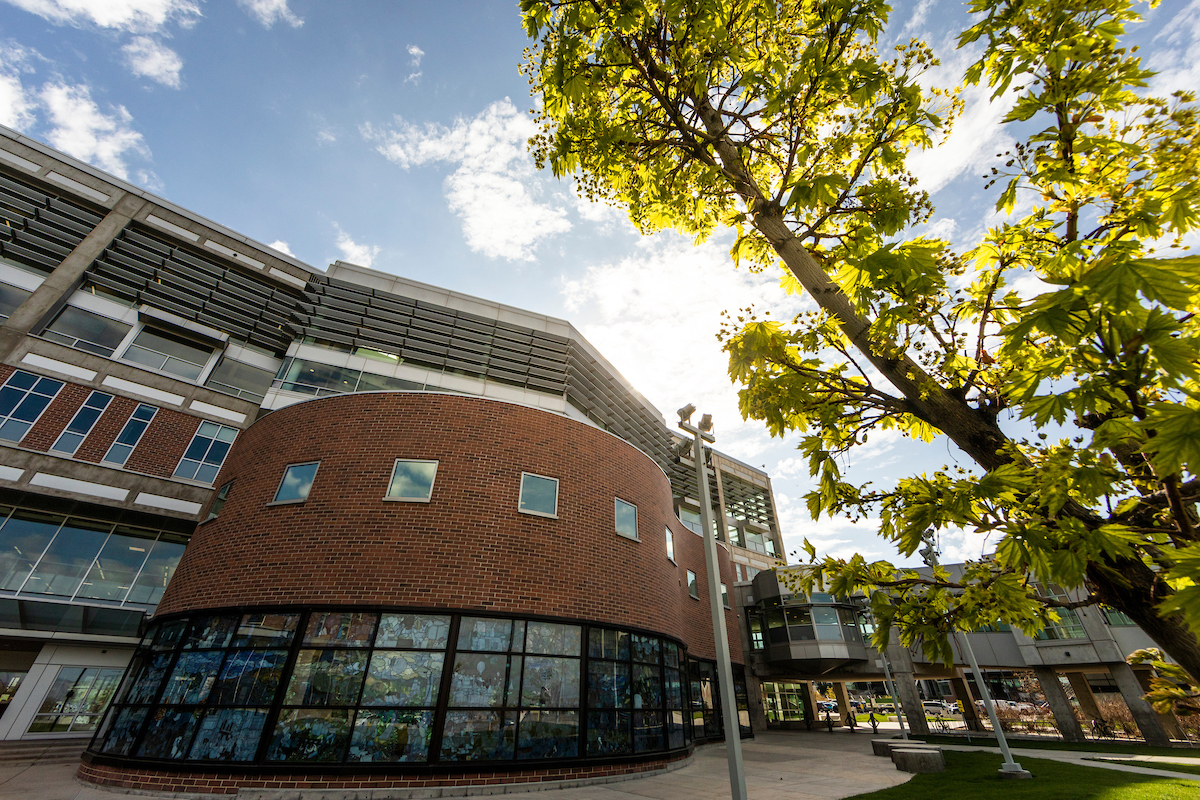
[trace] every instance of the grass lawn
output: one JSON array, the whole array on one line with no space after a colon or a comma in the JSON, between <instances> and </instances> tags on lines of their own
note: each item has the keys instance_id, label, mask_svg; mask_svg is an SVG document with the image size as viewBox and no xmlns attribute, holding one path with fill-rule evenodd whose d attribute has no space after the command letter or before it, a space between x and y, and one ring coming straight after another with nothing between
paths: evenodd
<instances>
[{"instance_id":1,"label":"grass lawn","mask_svg":"<svg viewBox=\"0 0 1200 800\"><path fill-rule=\"evenodd\" d=\"M1113 757L1111 758L1097 758L1083 759L1090 761L1102 761L1112 763L1125 764L1145 768L1163 770L1173 772L1181 772L1193 774L1200 774L1200 765L1170 762L1148 761Z\"/></svg>"},{"instance_id":2,"label":"grass lawn","mask_svg":"<svg viewBox=\"0 0 1200 800\"><path fill-rule=\"evenodd\" d=\"M1149 746L1140 744L1091 741L1083 743L1056 741L1016 740L1011 738L1007 741L1012 748L1094 752L1118 755L1146 755L1188 757L1200 757L1200 748L1182 748ZM946 744L987 746L998 747L996 739L972 734L970 741L964 736L944 736L934 735L913 737L932 744Z\"/></svg>"},{"instance_id":3,"label":"grass lawn","mask_svg":"<svg viewBox=\"0 0 1200 800\"><path fill-rule=\"evenodd\" d=\"M1033 774L1033 780L1002 780L997 773L1002 761L998 754L948 751L944 753L947 766L946 773L915 775L908 783L885 790L855 796L852 800L928 800L932 798L968 798L972 800L1200 800L1200 782L1172 778L1143 775L1028 758L1020 759L1022 766Z\"/></svg>"}]
</instances>

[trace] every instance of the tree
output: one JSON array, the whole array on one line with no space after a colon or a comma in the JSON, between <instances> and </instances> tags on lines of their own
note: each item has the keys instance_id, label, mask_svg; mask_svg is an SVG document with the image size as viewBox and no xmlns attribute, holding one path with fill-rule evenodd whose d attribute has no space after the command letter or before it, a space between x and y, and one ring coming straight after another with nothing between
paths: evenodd
<instances>
[{"instance_id":1,"label":"tree","mask_svg":"<svg viewBox=\"0 0 1200 800\"><path fill-rule=\"evenodd\" d=\"M948 633L1002 620L1032 634L1072 606L1101 603L1125 612L1192 676L1200 676L1200 546L1194 506L1200 495L1200 387L1197 374L1200 259L1170 251L1196 225L1198 124L1191 93L1156 100L1144 92L1150 74L1120 42L1126 25L1137 19L1129 0L971 0L977 23L959 38L983 54L963 78L1014 100L1005 121L1021 142L991 170L1004 219L965 254L943 241L910 235L933 211L904 164L907 154L946 133L960 104L955 93L922 88L923 75L936 63L929 47L912 40L886 59L876 47L890 10L881 0L521 0L526 30L535 40L522 65L541 104L541 132L530 143L537 162L574 179L588 197L622 205L643 232L671 227L702 239L721 226L737 229L732 259L755 270L783 265L785 287L810 293L820 310L782 322L748 309L731 314L723 336L743 412L779 436L797 435L820 487L807 497L811 514L879 515L882 535L911 556L927 531L958 527L999 538L995 556L966 566L962 576L919 574L884 562L820 557L806 541L809 562L790 577L800 589L871 593L882 645L893 622L907 645L920 641L928 653L949 661ZM851 485L838 470L837 456L887 428L926 442L942 433L977 465L908 477L889 488ZM1024 299L1011 286L1019 275L1038 277L1047 291ZM999 416L1004 410L1036 431L1023 438L1005 432ZM1054 596L1054 585L1087 588L1081 603Z\"/></svg>"}]
</instances>

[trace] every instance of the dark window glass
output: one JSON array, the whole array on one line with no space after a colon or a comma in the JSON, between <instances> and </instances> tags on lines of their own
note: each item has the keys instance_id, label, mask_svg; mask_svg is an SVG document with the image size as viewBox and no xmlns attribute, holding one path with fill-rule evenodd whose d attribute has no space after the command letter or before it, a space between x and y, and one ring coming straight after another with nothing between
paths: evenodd
<instances>
[{"instance_id":1,"label":"dark window glass","mask_svg":"<svg viewBox=\"0 0 1200 800\"><path fill-rule=\"evenodd\" d=\"M213 347L199 344L163 331L145 327L134 339L121 356L123 360L128 361L187 380L194 381L199 377L213 353Z\"/></svg>"},{"instance_id":2,"label":"dark window glass","mask_svg":"<svg viewBox=\"0 0 1200 800\"><path fill-rule=\"evenodd\" d=\"M440 759L447 761L498 760L513 758L517 712L473 711L448 711L445 718Z\"/></svg>"},{"instance_id":3,"label":"dark window glass","mask_svg":"<svg viewBox=\"0 0 1200 800\"><path fill-rule=\"evenodd\" d=\"M630 664L599 661L590 661L588 668L588 706L595 708L630 708Z\"/></svg>"},{"instance_id":4,"label":"dark window glass","mask_svg":"<svg viewBox=\"0 0 1200 800\"><path fill-rule=\"evenodd\" d=\"M267 705L273 702L287 656L287 650L245 650L230 652L209 699L210 703L218 705Z\"/></svg>"},{"instance_id":5,"label":"dark window glass","mask_svg":"<svg viewBox=\"0 0 1200 800\"><path fill-rule=\"evenodd\" d=\"M137 754L141 756L153 758L182 759L186 758L195 731L196 723L201 713L199 710L162 707L156 710L150 719Z\"/></svg>"},{"instance_id":6,"label":"dark window glass","mask_svg":"<svg viewBox=\"0 0 1200 800\"><path fill-rule=\"evenodd\" d=\"M31 292L21 288L4 283L0 283L0 319L6 319L30 296Z\"/></svg>"},{"instance_id":7,"label":"dark window glass","mask_svg":"<svg viewBox=\"0 0 1200 800\"><path fill-rule=\"evenodd\" d=\"M211 504L207 515L204 521L206 522L218 517L228 497L232 482L223 485L218 491Z\"/></svg>"},{"instance_id":8,"label":"dark window glass","mask_svg":"<svg viewBox=\"0 0 1200 800\"><path fill-rule=\"evenodd\" d=\"M354 705L358 698L367 663L367 653L360 651L336 650L301 650L294 667L284 702L289 705L328 706Z\"/></svg>"},{"instance_id":9,"label":"dark window glass","mask_svg":"<svg viewBox=\"0 0 1200 800\"><path fill-rule=\"evenodd\" d=\"M634 634L632 638L632 660L645 663L659 663L660 657L660 643L658 639L653 637L648 637Z\"/></svg>"},{"instance_id":10,"label":"dark window glass","mask_svg":"<svg viewBox=\"0 0 1200 800\"><path fill-rule=\"evenodd\" d=\"M504 652L513 649L521 651L523 636L523 623L518 623L522 628L517 637L513 636L513 622L509 620L499 620L465 617L460 621L460 632L457 646L459 650L468 650L498 652Z\"/></svg>"},{"instance_id":11,"label":"dark window glass","mask_svg":"<svg viewBox=\"0 0 1200 800\"><path fill-rule=\"evenodd\" d=\"M200 425L183 457L173 473L177 477L212 484L237 434L237 429L204 420Z\"/></svg>"},{"instance_id":12,"label":"dark window glass","mask_svg":"<svg viewBox=\"0 0 1200 800\"><path fill-rule=\"evenodd\" d=\"M212 371L205 384L210 389L261 404L276 372L272 370L266 370L236 361L226 357Z\"/></svg>"},{"instance_id":13,"label":"dark window glass","mask_svg":"<svg viewBox=\"0 0 1200 800\"><path fill-rule=\"evenodd\" d=\"M376 651L372 657L361 700L362 706L432 706L436 704L443 669L444 653L437 652Z\"/></svg>"},{"instance_id":14,"label":"dark window glass","mask_svg":"<svg viewBox=\"0 0 1200 800\"><path fill-rule=\"evenodd\" d=\"M340 761L349 741L351 711L335 709L284 709L281 713L267 755L267 760L292 762L301 761L332 762Z\"/></svg>"},{"instance_id":15,"label":"dark window glass","mask_svg":"<svg viewBox=\"0 0 1200 800\"><path fill-rule=\"evenodd\" d=\"M449 696L449 705L453 707L497 707L507 705L516 705L517 688L520 680L521 656L460 653L456 658Z\"/></svg>"},{"instance_id":16,"label":"dark window glass","mask_svg":"<svg viewBox=\"0 0 1200 800\"><path fill-rule=\"evenodd\" d=\"M627 711L615 712L590 712L588 716L587 756L598 756L623 755L632 753L632 743L630 731L631 713Z\"/></svg>"},{"instance_id":17,"label":"dark window glass","mask_svg":"<svg viewBox=\"0 0 1200 800\"><path fill-rule=\"evenodd\" d=\"M164 532L160 535L127 597L125 602L157 605L183 553L188 536Z\"/></svg>"},{"instance_id":18,"label":"dark window glass","mask_svg":"<svg viewBox=\"0 0 1200 800\"><path fill-rule=\"evenodd\" d=\"M290 502L302 502L306 500L310 492L320 462L311 462L304 464L289 465L286 470L273 502L279 503Z\"/></svg>"},{"instance_id":19,"label":"dark window glass","mask_svg":"<svg viewBox=\"0 0 1200 800\"><path fill-rule=\"evenodd\" d=\"M644 752L664 749L663 736L663 711L634 711L633 716L633 735L635 752Z\"/></svg>"},{"instance_id":20,"label":"dark window glass","mask_svg":"<svg viewBox=\"0 0 1200 800\"><path fill-rule=\"evenodd\" d=\"M201 720L188 756L192 760L221 761L248 761L254 759L268 712L264 709L227 708L206 710Z\"/></svg>"},{"instance_id":21,"label":"dark window glass","mask_svg":"<svg viewBox=\"0 0 1200 800\"><path fill-rule=\"evenodd\" d=\"M11 515L0 530L0 575L4 579L0 583L0 588L7 591L19 590L32 570L34 565L66 518L59 516L18 510Z\"/></svg>"},{"instance_id":22,"label":"dark window glass","mask_svg":"<svg viewBox=\"0 0 1200 800\"><path fill-rule=\"evenodd\" d=\"M683 688L681 675L678 670L664 669L665 683L665 704L668 709L683 709Z\"/></svg>"},{"instance_id":23,"label":"dark window glass","mask_svg":"<svg viewBox=\"0 0 1200 800\"><path fill-rule=\"evenodd\" d=\"M579 656L581 651L581 630L578 626L532 621L527 623L527 629L525 651L529 653L556 655Z\"/></svg>"},{"instance_id":24,"label":"dark window glass","mask_svg":"<svg viewBox=\"0 0 1200 800\"><path fill-rule=\"evenodd\" d=\"M682 748L685 744L684 712L682 710L666 711L667 728L668 732L668 747L671 749Z\"/></svg>"},{"instance_id":25,"label":"dark window glass","mask_svg":"<svg viewBox=\"0 0 1200 800\"><path fill-rule=\"evenodd\" d=\"M129 754L132 746L136 739L137 733L146 717L148 709L144 707L129 707L122 709L118 712L101 748L101 752L111 755L124 756Z\"/></svg>"},{"instance_id":26,"label":"dark window glass","mask_svg":"<svg viewBox=\"0 0 1200 800\"><path fill-rule=\"evenodd\" d=\"M377 614L351 612L312 613L302 644L311 646L365 647L369 644L377 618Z\"/></svg>"},{"instance_id":27,"label":"dark window glass","mask_svg":"<svg viewBox=\"0 0 1200 800\"><path fill-rule=\"evenodd\" d=\"M232 647L285 647L290 644L295 633L299 619L299 614L258 614L253 613L244 615L233 640Z\"/></svg>"},{"instance_id":28,"label":"dark window glass","mask_svg":"<svg viewBox=\"0 0 1200 800\"><path fill-rule=\"evenodd\" d=\"M108 539L84 579L75 597L120 601L124 600L149 553L153 548L157 532L123 527L118 527Z\"/></svg>"},{"instance_id":29,"label":"dark window glass","mask_svg":"<svg viewBox=\"0 0 1200 800\"><path fill-rule=\"evenodd\" d=\"M40 377L21 371L15 371L0 390L0 439L16 442L20 441L40 416L64 384L60 381Z\"/></svg>"},{"instance_id":30,"label":"dark window glass","mask_svg":"<svg viewBox=\"0 0 1200 800\"><path fill-rule=\"evenodd\" d=\"M104 462L123 466L136 447L158 410L153 406L146 404L139 404L104 457Z\"/></svg>"},{"instance_id":31,"label":"dark window glass","mask_svg":"<svg viewBox=\"0 0 1200 800\"><path fill-rule=\"evenodd\" d=\"M132 703L146 703L153 702L156 697L172 658L171 653L157 653L153 654L144 654L138 657L131 672L132 678L127 696L123 698L123 702Z\"/></svg>"},{"instance_id":32,"label":"dark window glass","mask_svg":"<svg viewBox=\"0 0 1200 800\"><path fill-rule=\"evenodd\" d=\"M579 714L574 711L530 711L521 713L516 750L517 759L537 759L574 757L578 755Z\"/></svg>"},{"instance_id":33,"label":"dark window glass","mask_svg":"<svg viewBox=\"0 0 1200 800\"><path fill-rule=\"evenodd\" d=\"M156 650L165 650L174 649L182 637L188 625L187 620L175 620L161 624L155 635L152 646Z\"/></svg>"},{"instance_id":34,"label":"dark window glass","mask_svg":"<svg viewBox=\"0 0 1200 800\"><path fill-rule=\"evenodd\" d=\"M206 700L217 676L224 654L220 651L203 651L199 652L185 652L180 655L171 676L168 680L161 701L166 704L198 704Z\"/></svg>"},{"instance_id":35,"label":"dark window glass","mask_svg":"<svg viewBox=\"0 0 1200 800\"><path fill-rule=\"evenodd\" d=\"M633 702L634 708L654 708L663 706L661 680L658 667L650 665L633 664Z\"/></svg>"},{"instance_id":36,"label":"dark window glass","mask_svg":"<svg viewBox=\"0 0 1200 800\"><path fill-rule=\"evenodd\" d=\"M429 649L445 649L447 642L451 617L407 614L382 614L375 644L377 648Z\"/></svg>"},{"instance_id":37,"label":"dark window glass","mask_svg":"<svg viewBox=\"0 0 1200 800\"><path fill-rule=\"evenodd\" d=\"M593 658L600 658L622 660L629 660L629 636L628 632L597 628L591 628L589 634L589 656Z\"/></svg>"},{"instance_id":38,"label":"dark window glass","mask_svg":"<svg viewBox=\"0 0 1200 800\"><path fill-rule=\"evenodd\" d=\"M85 574L105 543L113 526L109 523L99 523L72 518L63 525L45 552L22 589L22 593L35 593L70 597L78 589Z\"/></svg>"},{"instance_id":39,"label":"dark window glass","mask_svg":"<svg viewBox=\"0 0 1200 800\"><path fill-rule=\"evenodd\" d=\"M130 325L76 307L66 306L59 315L42 333L42 337L87 352L107 357L111 357L116 348L120 345L130 330Z\"/></svg>"},{"instance_id":40,"label":"dark window glass","mask_svg":"<svg viewBox=\"0 0 1200 800\"><path fill-rule=\"evenodd\" d=\"M678 668L680 664L679 651L678 645L670 642L663 642L663 648L664 662L667 667Z\"/></svg>"},{"instance_id":41,"label":"dark window glass","mask_svg":"<svg viewBox=\"0 0 1200 800\"><path fill-rule=\"evenodd\" d=\"M359 392L372 391L403 391L420 390L424 388L424 384L398 378L367 372L362 372L355 390Z\"/></svg>"},{"instance_id":42,"label":"dark window glass","mask_svg":"<svg viewBox=\"0 0 1200 800\"><path fill-rule=\"evenodd\" d=\"M351 762L422 762L427 760L433 721L433 711L397 710L372 710L362 709L357 714L347 760Z\"/></svg>"},{"instance_id":43,"label":"dark window glass","mask_svg":"<svg viewBox=\"0 0 1200 800\"><path fill-rule=\"evenodd\" d=\"M522 707L574 708L579 706L580 690L579 683L580 661L575 659L534 656L526 656L521 701Z\"/></svg>"},{"instance_id":44,"label":"dark window glass","mask_svg":"<svg viewBox=\"0 0 1200 800\"><path fill-rule=\"evenodd\" d=\"M299 359L293 359L280 369L278 385L285 390L321 396L338 393L354 392L361 374L358 370L346 369Z\"/></svg>"},{"instance_id":45,"label":"dark window glass","mask_svg":"<svg viewBox=\"0 0 1200 800\"><path fill-rule=\"evenodd\" d=\"M101 392L93 391L82 406L75 414L66 428L59 436L50 450L72 456L78 449L112 399L112 396Z\"/></svg>"},{"instance_id":46,"label":"dark window glass","mask_svg":"<svg viewBox=\"0 0 1200 800\"><path fill-rule=\"evenodd\" d=\"M229 642L239 621L239 616L229 616L206 615L192 618L191 625L187 635L183 639L183 646L184 650L193 649L208 649L225 647Z\"/></svg>"}]
</instances>

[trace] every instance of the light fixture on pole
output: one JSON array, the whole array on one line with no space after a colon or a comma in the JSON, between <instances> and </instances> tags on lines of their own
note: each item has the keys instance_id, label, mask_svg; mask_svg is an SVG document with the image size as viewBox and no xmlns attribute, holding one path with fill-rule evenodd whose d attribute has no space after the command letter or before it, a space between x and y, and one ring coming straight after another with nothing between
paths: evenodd
<instances>
[{"instance_id":1,"label":"light fixture on pole","mask_svg":"<svg viewBox=\"0 0 1200 800\"><path fill-rule=\"evenodd\" d=\"M976 683L1003 756L1004 762L999 772L1002 778L1017 779L1029 779L1033 776L1013 759L1007 740L995 710L993 700L984 680L967 633L960 637L956 631L953 636L967 657ZM930 528L922 537L927 546L919 551L923 561L931 568L938 567L938 551L934 539L934 532Z\"/></svg>"},{"instance_id":2,"label":"light fixture on pole","mask_svg":"<svg viewBox=\"0 0 1200 800\"><path fill-rule=\"evenodd\" d=\"M717 661L717 666L726 742L732 800L747 800L747 791L740 737L740 730L723 602L721 596L717 546L702 442L715 443L711 414L704 414L698 427L689 422L696 409L692 403L678 410L680 429L693 435L692 455L696 471L708 586Z\"/></svg>"}]
</instances>

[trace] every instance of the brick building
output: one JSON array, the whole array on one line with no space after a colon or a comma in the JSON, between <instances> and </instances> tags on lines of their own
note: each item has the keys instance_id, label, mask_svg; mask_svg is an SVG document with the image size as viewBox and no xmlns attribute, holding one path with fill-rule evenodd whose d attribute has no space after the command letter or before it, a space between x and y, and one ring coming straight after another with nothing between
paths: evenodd
<instances>
[{"instance_id":1,"label":"brick building","mask_svg":"<svg viewBox=\"0 0 1200 800\"><path fill-rule=\"evenodd\" d=\"M340 262L317 270L7 129L0 129L0 689L0 738L94 737L85 773L94 781L169 788L200 779L223 791L252 774L330 772L377 787L486 763L506 774L584 775L659 766L688 752L692 742L721 735L694 466L658 413L569 323ZM707 466L724 585L744 584L773 563L783 548L767 474L713 451ZM736 663L742 660L735 612L726 616ZM173 778L139 779L173 764ZM513 686L495 684L500 661Z\"/></svg>"}]
</instances>

